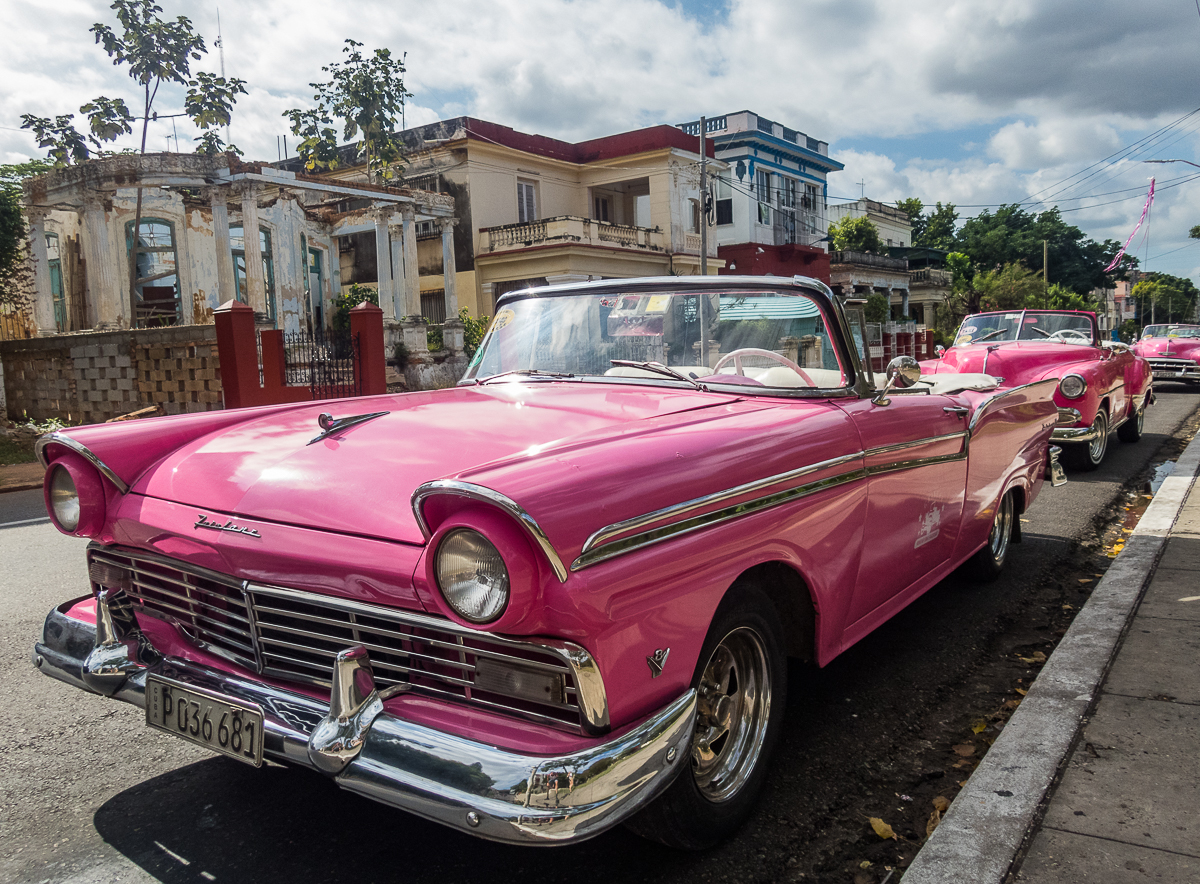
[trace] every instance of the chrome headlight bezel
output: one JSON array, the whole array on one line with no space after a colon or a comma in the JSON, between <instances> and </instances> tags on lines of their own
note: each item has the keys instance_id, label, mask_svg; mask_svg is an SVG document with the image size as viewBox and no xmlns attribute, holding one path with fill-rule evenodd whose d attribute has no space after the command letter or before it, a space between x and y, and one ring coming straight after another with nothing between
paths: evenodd
<instances>
[{"instance_id":1,"label":"chrome headlight bezel","mask_svg":"<svg viewBox=\"0 0 1200 884\"><path fill-rule=\"evenodd\" d=\"M1072 400L1078 399L1086 393L1087 387L1087 381L1080 375L1072 373L1064 376L1059 383L1059 390L1065 398Z\"/></svg>"},{"instance_id":2,"label":"chrome headlight bezel","mask_svg":"<svg viewBox=\"0 0 1200 884\"><path fill-rule=\"evenodd\" d=\"M508 605L511 595L511 583L508 567L495 544L477 530L467 527L457 527L446 533L440 540L435 554L434 573L438 589L445 601L456 614L471 623L480 624L492 622L502 616Z\"/></svg>"}]
</instances>

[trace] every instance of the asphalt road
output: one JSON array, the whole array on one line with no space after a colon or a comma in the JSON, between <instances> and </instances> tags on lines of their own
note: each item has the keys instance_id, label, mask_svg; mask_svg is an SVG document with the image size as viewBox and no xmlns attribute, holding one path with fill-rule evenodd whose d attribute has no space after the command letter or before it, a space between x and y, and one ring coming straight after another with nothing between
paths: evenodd
<instances>
[{"instance_id":1,"label":"asphalt road","mask_svg":"<svg viewBox=\"0 0 1200 884\"><path fill-rule=\"evenodd\" d=\"M8 698L8 713L0 717L0 880L8 882L257 882L338 881L461 882L626 881L878 881L917 850L930 794L951 794L972 765L958 757L971 721L999 706L1035 673L1013 657L1053 641L1099 558L1096 519L1112 510L1130 480L1145 474L1157 453L1200 404L1200 397L1184 388L1165 388L1148 414L1143 441L1128 446L1113 439L1107 460L1095 474L1074 474L1066 487L1046 490L1023 519L1024 543L1014 546L1006 575L986 587L951 578L822 671L793 667L784 740L757 814L736 839L699 856L666 851L620 829L573 848L517 848L484 842L347 794L316 773L273 766L255 771L144 727L142 710L86 694L36 673L29 654L49 608L85 591L84 542L57 534L45 518L39 491L0 494L0 694ZM898 839L881 842L865 821L875 815L895 825Z\"/></svg>"}]
</instances>

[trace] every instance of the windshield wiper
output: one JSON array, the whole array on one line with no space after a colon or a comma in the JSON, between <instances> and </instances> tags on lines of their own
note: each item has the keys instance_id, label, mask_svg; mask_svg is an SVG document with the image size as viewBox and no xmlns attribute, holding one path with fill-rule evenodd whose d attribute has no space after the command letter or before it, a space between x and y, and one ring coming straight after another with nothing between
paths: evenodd
<instances>
[{"instance_id":1,"label":"windshield wiper","mask_svg":"<svg viewBox=\"0 0 1200 884\"><path fill-rule=\"evenodd\" d=\"M975 339L970 343L976 343L983 342L1002 334L1007 333L1010 329L1005 329L998 329L984 336Z\"/></svg>"},{"instance_id":2,"label":"windshield wiper","mask_svg":"<svg viewBox=\"0 0 1200 884\"><path fill-rule=\"evenodd\" d=\"M515 369L506 371L481 379L475 379L475 383L480 384L486 383L501 377L518 375L523 376L554 378L573 378L576 376L572 373L546 371L537 369Z\"/></svg>"},{"instance_id":3,"label":"windshield wiper","mask_svg":"<svg viewBox=\"0 0 1200 884\"><path fill-rule=\"evenodd\" d=\"M696 378L687 376L659 362L642 362L627 360L610 359L611 365L642 369L684 381L692 385L700 391L705 388Z\"/></svg>"}]
</instances>

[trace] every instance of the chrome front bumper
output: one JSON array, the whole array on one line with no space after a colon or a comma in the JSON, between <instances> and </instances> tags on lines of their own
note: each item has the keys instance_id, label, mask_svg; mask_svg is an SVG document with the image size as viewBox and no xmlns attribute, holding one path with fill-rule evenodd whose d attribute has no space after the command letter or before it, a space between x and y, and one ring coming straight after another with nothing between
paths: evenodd
<instances>
[{"instance_id":1,"label":"chrome front bumper","mask_svg":"<svg viewBox=\"0 0 1200 884\"><path fill-rule=\"evenodd\" d=\"M80 688L144 708L146 675L154 674L261 706L264 714L264 755L330 773L342 788L486 839L528 845L569 843L591 838L629 817L663 791L687 763L696 709L696 691L690 690L640 724L577 753L561 756L525 755L407 721L385 711L360 648L340 654L330 704L182 659L160 657L141 632L132 633L120 621L120 611L98 602L98 627L65 614L78 602L70 602L51 610L33 654L34 665L47 675Z\"/></svg>"}]
</instances>

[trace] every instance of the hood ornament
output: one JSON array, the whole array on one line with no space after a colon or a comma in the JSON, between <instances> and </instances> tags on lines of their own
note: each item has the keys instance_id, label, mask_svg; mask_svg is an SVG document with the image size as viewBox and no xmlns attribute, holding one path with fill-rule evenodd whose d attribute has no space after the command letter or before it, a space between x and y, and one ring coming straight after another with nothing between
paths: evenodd
<instances>
[{"instance_id":1,"label":"hood ornament","mask_svg":"<svg viewBox=\"0 0 1200 884\"><path fill-rule=\"evenodd\" d=\"M373 413L362 414L335 419L330 413L321 413L318 418L318 424L323 432L311 440L306 445L311 445L324 439L335 433L348 428L385 415L390 413L387 410Z\"/></svg>"}]
</instances>

